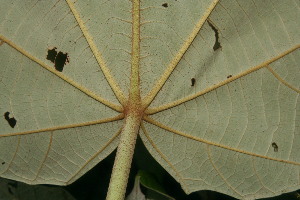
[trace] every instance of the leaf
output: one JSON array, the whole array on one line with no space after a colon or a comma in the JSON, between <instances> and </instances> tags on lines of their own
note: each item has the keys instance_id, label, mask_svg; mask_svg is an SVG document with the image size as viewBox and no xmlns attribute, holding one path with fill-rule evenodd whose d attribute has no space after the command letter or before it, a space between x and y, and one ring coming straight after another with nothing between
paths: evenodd
<instances>
[{"instance_id":1,"label":"leaf","mask_svg":"<svg viewBox=\"0 0 300 200\"><path fill-rule=\"evenodd\" d=\"M299 2L291 0L283 1L228 1L209 0L199 1L124 0L106 1L26 1L2 1L0 11L0 114L4 116L0 122L0 176L32 184L51 184L64 185L72 183L112 152L118 145L126 127L129 116L136 115L135 127L140 126L139 134L150 153L182 186L186 193L208 189L224 193L239 199L250 199L268 197L299 189L300 152L299 105L300 81L299 58L300 37L299 28Z\"/></svg>"},{"instance_id":2,"label":"leaf","mask_svg":"<svg viewBox=\"0 0 300 200\"><path fill-rule=\"evenodd\" d=\"M151 174L146 172L147 171L139 171L135 178L134 185L132 190L130 193L126 198L126 200L173 200L175 199L166 194L163 188L154 178ZM141 185L148 189L145 196L141 189Z\"/></svg>"},{"instance_id":3,"label":"leaf","mask_svg":"<svg viewBox=\"0 0 300 200\"><path fill-rule=\"evenodd\" d=\"M131 192L126 198L126 200L146 200L146 198L144 194L142 193L140 185L140 176L136 176L134 184L134 186Z\"/></svg>"},{"instance_id":4,"label":"leaf","mask_svg":"<svg viewBox=\"0 0 300 200\"><path fill-rule=\"evenodd\" d=\"M141 185L142 185L149 190L147 192L146 194L148 195L146 195L148 199L163 200L174 200L174 198L170 197L166 192L164 189L164 186L159 183L152 174L151 174L146 171L140 170L137 175L139 181Z\"/></svg>"}]
</instances>

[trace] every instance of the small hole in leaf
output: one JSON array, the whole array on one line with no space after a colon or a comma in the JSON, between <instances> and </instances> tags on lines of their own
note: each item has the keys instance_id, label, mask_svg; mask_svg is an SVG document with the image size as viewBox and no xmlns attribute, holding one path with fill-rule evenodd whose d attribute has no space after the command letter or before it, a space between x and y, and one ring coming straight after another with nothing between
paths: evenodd
<instances>
[{"instance_id":1,"label":"small hole in leaf","mask_svg":"<svg viewBox=\"0 0 300 200\"><path fill-rule=\"evenodd\" d=\"M57 55L57 51L55 50L58 48L54 47L53 49L49 49L48 51L48 55L47 55L46 59L49 60L54 63L55 61L55 59Z\"/></svg>"},{"instance_id":2,"label":"small hole in leaf","mask_svg":"<svg viewBox=\"0 0 300 200\"><path fill-rule=\"evenodd\" d=\"M166 8L168 7L168 3L163 3L162 6Z\"/></svg>"},{"instance_id":3,"label":"small hole in leaf","mask_svg":"<svg viewBox=\"0 0 300 200\"><path fill-rule=\"evenodd\" d=\"M274 141L272 144L273 149L274 147L274 152L278 152L278 146Z\"/></svg>"},{"instance_id":4,"label":"small hole in leaf","mask_svg":"<svg viewBox=\"0 0 300 200\"><path fill-rule=\"evenodd\" d=\"M55 62L55 69L61 72L63 71L63 68L67 61L68 62L69 62L68 55L67 53L63 54L65 53L59 52L56 57Z\"/></svg>"},{"instance_id":5,"label":"small hole in leaf","mask_svg":"<svg viewBox=\"0 0 300 200\"><path fill-rule=\"evenodd\" d=\"M62 72L65 65L65 64L69 62L69 60L68 53L64 53L60 51L58 52L55 50L58 48L54 47L53 49L48 49L48 54L46 58L53 63L54 63L55 69L58 71Z\"/></svg>"},{"instance_id":6,"label":"small hole in leaf","mask_svg":"<svg viewBox=\"0 0 300 200\"><path fill-rule=\"evenodd\" d=\"M228 75L227 78L231 78L232 76L233 75Z\"/></svg>"},{"instance_id":7,"label":"small hole in leaf","mask_svg":"<svg viewBox=\"0 0 300 200\"><path fill-rule=\"evenodd\" d=\"M194 86L196 81L195 77L194 79L193 77L191 80L191 86Z\"/></svg>"},{"instance_id":8,"label":"small hole in leaf","mask_svg":"<svg viewBox=\"0 0 300 200\"><path fill-rule=\"evenodd\" d=\"M215 33L215 43L213 47L214 52L215 51L220 48L221 48L221 45L219 41L219 33L217 29L215 27L211 22L207 21L209 25Z\"/></svg>"},{"instance_id":9,"label":"small hole in leaf","mask_svg":"<svg viewBox=\"0 0 300 200\"><path fill-rule=\"evenodd\" d=\"M14 128L16 124L17 121L14 117L10 118L9 115L10 113L9 112L5 112L4 115L4 117L12 128Z\"/></svg>"}]
</instances>

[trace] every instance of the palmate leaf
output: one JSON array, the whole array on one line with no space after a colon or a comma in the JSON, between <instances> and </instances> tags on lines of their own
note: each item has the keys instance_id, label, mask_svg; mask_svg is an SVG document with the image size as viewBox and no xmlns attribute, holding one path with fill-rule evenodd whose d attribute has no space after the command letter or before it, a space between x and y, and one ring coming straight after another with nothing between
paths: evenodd
<instances>
[{"instance_id":1,"label":"palmate leaf","mask_svg":"<svg viewBox=\"0 0 300 200\"><path fill-rule=\"evenodd\" d=\"M299 1L246 1L217 0L195 1L126 0L76 1L69 0L47 1L20 1L1 1L0 14L0 113L4 114L0 122L0 176L32 184L45 183L63 185L72 183L103 159L117 147L128 113L135 112L138 106L143 106L139 134L150 153L182 186L187 193L205 189L215 190L241 199L251 199L272 196L298 189L300 169L300 106L299 102L300 84L299 50L300 45L299 18Z\"/></svg>"}]
</instances>

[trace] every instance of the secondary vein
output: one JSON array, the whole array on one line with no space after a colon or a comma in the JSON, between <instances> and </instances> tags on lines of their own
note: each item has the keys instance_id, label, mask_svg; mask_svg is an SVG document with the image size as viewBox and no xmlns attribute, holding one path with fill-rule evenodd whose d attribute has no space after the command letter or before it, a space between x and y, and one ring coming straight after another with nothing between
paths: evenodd
<instances>
[{"instance_id":1,"label":"secondary vein","mask_svg":"<svg viewBox=\"0 0 300 200\"><path fill-rule=\"evenodd\" d=\"M232 151L248 155L274 161L286 163L294 165L300 166L300 163L298 162L287 160L279 159L262 155L246 151L232 147L227 146L222 144L220 144L203 139L174 129L163 124L147 116L144 116L144 120L158 127L175 134L178 135L206 144Z\"/></svg>"},{"instance_id":2,"label":"secondary vein","mask_svg":"<svg viewBox=\"0 0 300 200\"><path fill-rule=\"evenodd\" d=\"M286 55L291 53L299 48L300 48L300 44L298 44L274 57L259 64L251 68L236 75L226 79L218 83L206 88L203 90L196 93L180 99L160 106L152 108L148 108L145 112L147 114L154 114L170 108L175 107L186 102L194 99L198 97L214 90L220 87L238 79L242 77L252 73L262 68L266 67L270 64L280 59ZM281 79L280 81L287 86L292 89L299 93L299 89L297 89L288 84ZM272 72L270 69L272 68L268 68L278 80L278 76L275 76L275 72Z\"/></svg>"},{"instance_id":3,"label":"secondary vein","mask_svg":"<svg viewBox=\"0 0 300 200\"><path fill-rule=\"evenodd\" d=\"M206 20L209 16L217 4L219 0L214 0L209 6L206 11L200 19L193 29L191 33L181 47L173 59L172 59L167 68L160 78L149 93L146 96L143 100L143 106L148 107L148 106L152 101L163 86L182 58L183 56L190 46L199 32Z\"/></svg>"},{"instance_id":4,"label":"secondary vein","mask_svg":"<svg viewBox=\"0 0 300 200\"><path fill-rule=\"evenodd\" d=\"M97 95L91 91L81 85L80 85L73 80L61 73L56 70L55 69L55 68L49 66L23 49L23 48L14 43L10 40L2 35L0 35L0 40L1 40L22 54L38 64L42 67L54 74L69 84L78 89L87 95L101 103L109 107L118 112L122 112L123 111L123 107L119 105L117 105Z\"/></svg>"},{"instance_id":5,"label":"secondary vein","mask_svg":"<svg viewBox=\"0 0 300 200\"><path fill-rule=\"evenodd\" d=\"M93 38L89 33L79 13L76 9L74 5L75 4L70 1L72 0L66 0L67 3L77 22L81 30L91 49L103 73L110 86L121 104L124 105L126 101L126 99L121 89L111 74L109 68L107 67L105 62L93 39Z\"/></svg>"}]
</instances>

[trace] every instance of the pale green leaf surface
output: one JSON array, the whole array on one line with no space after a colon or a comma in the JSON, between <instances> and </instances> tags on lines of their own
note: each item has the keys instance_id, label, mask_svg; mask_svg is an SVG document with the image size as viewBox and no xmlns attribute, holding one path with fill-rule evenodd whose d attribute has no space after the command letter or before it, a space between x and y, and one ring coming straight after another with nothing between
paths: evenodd
<instances>
[{"instance_id":1,"label":"pale green leaf surface","mask_svg":"<svg viewBox=\"0 0 300 200\"><path fill-rule=\"evenodd\" d=\"M229 194L238 198L260 198L266 195L275 195L294 190L299 186L299 148L300 144L299 119L299 93L279 82L270 71L265 68L230 83L213 91L178 106L150 116L166 126L193 137L197 141L192 142L188 139L177 135L173 135L168 131L149 124L144 125L155 146L149 144L148 140L142 133L142 138L147 147L154 156L180 182L186 191L190 192L205 188L210 190L211 187L220 188L220 184L224 186L221 192ZM299 51L290 54L283 59L269 66L275 69L287 66L291 70L299 68ZM223 145L223 148L209 145L205 142L211 142L217 145ZM278 145L278 151L274 151L273 142ZM259 155L278 160L261 159ZM235 149L246 152L246 154L237 153ZM293 83L293 78L286 78L289 83ZM300 76L298 71L290 76ZM196 139L206 140L201 144ZM294 80L295 86L300 84ZM290 160L294 164L287 164Z\"/></svg>"},{"instance_id":2,"label":"pale green leaf surface","mask_svg":"<svg viewBox=\"0 0 300 200\"><path fill-rule=\"evenodd\" d=\"M114 150L118 142L116 137L113 141L113 136L117 134L122 125L118 122L110 124L98 124L86 127L58 130L61 126L77 126L81 124L116 117L118 113L80 91L54 74L46 70L29 58L4 43L0 49L1 53L0 113L10 112L10 117L14 116L18 123L13 130L4 119L0 120L1 135L16 134L27 132L40 132L42 133L23 136L7 137L1 138L1 160L0 171L3 177L19 180L29 183L67 184L74 181ZM52 63L46 59L47 49L57 46L60 51L69 52L70 62L65 67L63 74L67 76L94 93L102 95L114 103L118 102L103 75L91 51L68 7L66 2L32 2L26 1L12 2L4 1L1 6L1 34L8 37L15 43L31 55L52 67ZM96 78L98 84L93 84ZM40 131L46 129L50 130Z\"/></svg>"},{"instance_id":3,"label":"pale green leaf surface","mask_svg":"<svg viewBox=\"0 0 300 200\"><path fill-rule=\"evenodd\" d=\"M244 72L292 48L300 42L299 35L299 8L294 1L288 2L270 1L221 1L210 15L209 20L217 29L219 33L219 38L222 48L214 52L213 48L215 40L213 29L206 22L188 50L162 89L152 103L151 106L159 106L185 97L196 93L223 81L230 75L234 76ZM191 87L191 77L196 79L195 87Z\"/></svg>"},{"instance_id":4,"label":"pale green leaf surface","mask_svg":"<svg viewBox=\"0 0 300 200\"><path fill-rule=\"evenodd\" d=\"M54 65L46 58L48 48L58 47L58 50L68 54L70 58L70 61L64 69L64 74L81 85L115 103L118 103L113 93L103 75L91 50L67 4L65 1L42 1L38 2L34 1L16 1L12 2L8 1L1 2L1 34L9 39L32 55L48 65L50 66ZM4 58L11 53L11 59L18 55L12 54L13 48L9 51L1 52ZM3 70L8 71L8 68L1 68L1 75ZM25 57L26 62L32 62L27 59ZM94 84L96 80L98 84Z\"/></svg>"},{"instance_id":5,"label":"pale green leaf surface","mask_svg":"<svg viewBox=\"0 0 300 200\"><path fill-rule=\"evenodd\" d=\"M103 56L105 61L124 93L128 93L130 73L131 47L131 2L128 0L122 1L78 1L74 4L80 14L85 24L97 47ZM102 89L110 89L104 85L101 86Z\"/></svg>"},{"instance_id":6,"label":"pale green leaf surface","mask_svg":"<svg viewBox=\"0 0 300 200\"><path fill-rule=\"evenodd\" d=\"M224 1L152 1L141 0L140 47L140 85L143 105L149 105L143 120L140 135L147 148L154 157L182 186L187 193L205 189L219 191L243 200L272 196L298 189L300 169L300 115L299 96L300 90L299 45L300 41L299 20L299 1ZM123 111L128 97L131 55L132 15L131 0L109 1L79 1L66 1L5 1L1 3L0 14L0 92L0 114L7 112L18 121L14 129L4 119L0 120L0 173L2 177L18 180L28 183L69 184L77 179L113 151L118 146L118 134L122 127ZM46 59L48 49L54 48L69 55L70 62L65 65L63 72L57 72L50 61ZM221 48L213 50L216 40L216 29ZM278 150L273 147L273 141L278 145ZM190 83L195 77L195 84ZM161 6L167 2L168 7Z\"/></svg>"},{"instance_id":7,"label":"pale green leaf surface","mask_svg":"<svg viewBox=\"0 0 300 200\"><path fill-rule=\"evenodd\" d=\"M146 95L154 84L164 71L185 41L188 36L202 16L205 11L211 2L210 0L207 0L199 2L187 3L184 1L172 1L150 0L152 1L143 0L142 5L144 9L142 12L141 41L141 57L142 55L141 64L141 79L143 80L141 83L142 94ZM166 8L161 5L166 2L168 3L168 7Z\"/></svg>"}]
</instances>

